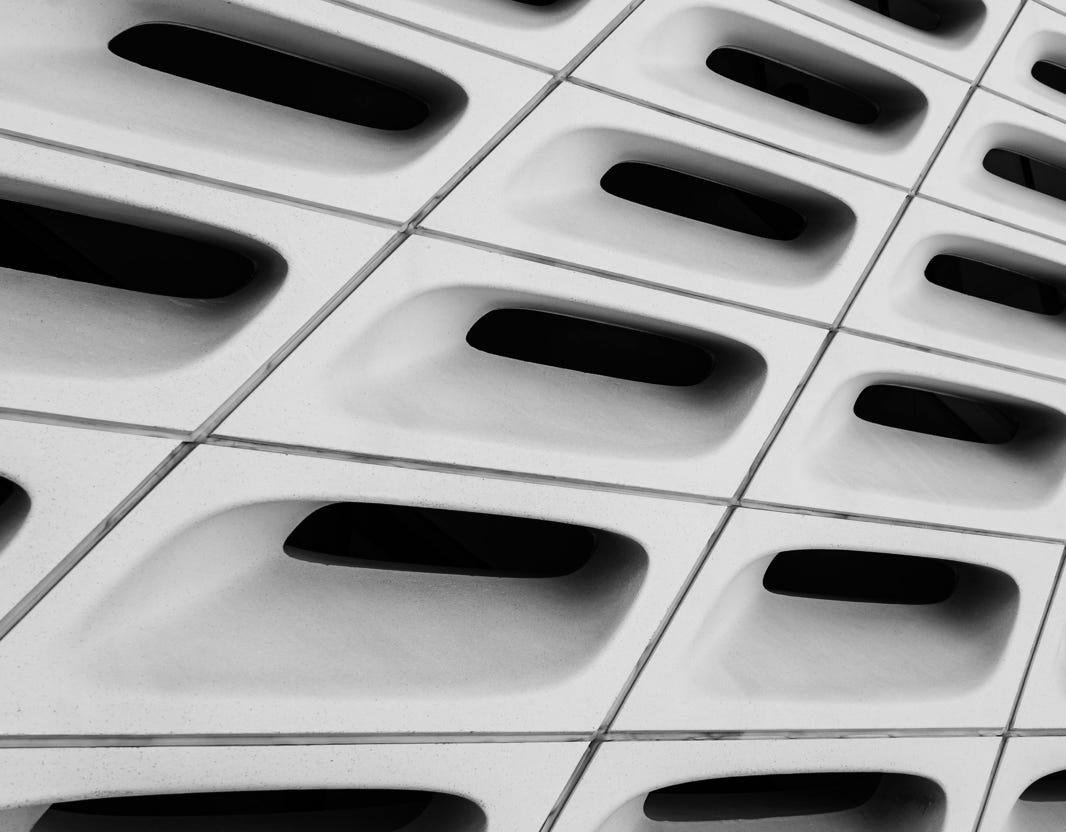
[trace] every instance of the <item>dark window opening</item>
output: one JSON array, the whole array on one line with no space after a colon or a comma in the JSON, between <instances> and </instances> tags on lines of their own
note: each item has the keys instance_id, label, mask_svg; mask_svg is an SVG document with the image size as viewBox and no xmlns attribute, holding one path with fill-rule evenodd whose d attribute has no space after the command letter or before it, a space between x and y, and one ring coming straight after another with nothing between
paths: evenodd
<instances>
[{"instance_id":1,"label":"dark window opening","mask_svg":"<svg viewBox=\"0 0 1066 832\"><path fill-rule=\"evenodd\" d=\"M710 374L714 365L713 357L700 347L650 332L564 315L528 309L496 309L481 317L467 333L467 343L478 350L517 360L644 383L674 386L690 386L702 383Z\"/></svg>"},{"instance_id":2,"label":"dark window opening","mask_svg":"<svg viewBox=\"0 0 1066 832\"><path fill-rule=\"evenodd\" d=\"M643 812L649 820L667 822L701 822L780 818L848 811L868 803L881 785L884 774L864 773L777 774L730 777L678 784L649 793L644 801Z\"/></svg>"},{"instance_id":3,"label":"dark window opening","mask_svg":"<svg viewBox=\"0 0 1066 832\"><path fill-rule=\"evenodd\" d=\"M109 43L109 50L121 58L154 70L294 109L356 125L391 131L409 130L423 123L429 116L429 105L416 95L374 79L312 60L225 35L170 23L149 23L135 26L115 36Z\"/></svg>"},{"instance_id":4,"label":"dark window opening","mask_svg":"<svg viewBox=\"0 0 1066 832\"><path fill-rule=\"evenodd\" d=\"M114 288L172 297L194 299L218 299L232 295L249 285L256 276L256 264L247 256L217 245L121 222L6 200L0 199L0 267Z\"/></svg>"},{"instance_id":5,"label":"dark window opening","mask_svg":"<svg viewBox=\"0 0 1066 832\"><path fill-rule=\"evenodd\" d=\"M900 23L919 30L932 32L940 28L944 21L941 14L920 0L850 0L854 3Z\"/></svg>"},{"instance_id":6,"label":"dark window opening","mask_svg":"<svg viewBox=\"0 0 1066 832\"><path fill-rule=\"evenodd\" d=\"M1066 771L1060 771L1045 776L1031 784L1021 795L1019 799L1028 802L1066 802Z\"/></svg>"},{"instance_id":7,"label":"dark window opening","mask_svg":"<svg viewBox=\"0 0 1066 832\"><path fill-rule=\"evenodd\" d=\"M854 414L865 421L888 427L952 439L987 444L1002 444L1014 439L1019 429L1021 420L1013 413L988 403L953 395L896 385L874 385L864 389L854 404Z\"/></svg>"},{"instance_id":8,"label":"dark window opening","mask_svg":"<svg viewBox=\"0 0 1066 832\"><path fill-rule=\"evenodd\" d=\"M958 573L953 562L938 559L881 553L840 550L794 550L778 553L771 562L763 575L763 587L773 594L836 601L886 604L925 605L941 603L951 597L958 585Z\"/></svg>"},{"instance_id":9,"label":"dark window opening","mask_svg":"<svg viewBox=\"0 0 1066 832\"><path fill-rule=\"evenodd\" d=\"M1060 200L1066 200L1066 169L1043 161L1000 148L996 148L987 152L983 161L983 166L989 173L1013 183Z\"/></svg>"},{"instance_id":10,"label":"dark window opening","mask_svg":"<svg viewBox=\"0 0 1066 832\"><path fill-rule=\"evenodd\" d=\"M197 829L254 828L269 832L280 832L297 828L315 832L339 832L346 829L358 829L367 832L395 832L403 829L423 815L433 801L442 797L431 792L374 790L335 790L257 791L146 795L83 800L52 804L34 829L49 830L53 824L69 832L111 829L149 829L153 821L165 823L169 829ZM184 819L187 824L175 825Z\"/></svg>"},{"instance_id":11,"label":"dark window opening","mask_svg":"<svg viewBox=\"0 0 1066 832\"><path fill-rule=\"evenodd\" d=\"M925 270L925 278L937 286L988 301L1025 311L1052 316L1058 315L1066 309L1066 291L1010 269L960 256L940 254L931 259Z\"/></svg>"},{"instance_id":12,"label":"dark window opening","mask_svg":"<svg viewBox=\"0 0 1066 832\"><path fill-rule=\"evenodd\" d=\"M333 565L510 578L554 578L571 574L582 568L594 554L597 534L586 527L544 520L450 510L367 503L335 503L316 510L303 520L284 542L285 553L298 559Z\"/></svg>"},{"instance_id":13,"label":"dark window opening","mask_svg":"<svg viewBox=\"0 0 1066 832\"><path fill-rule=\"evenodd\" d=\"M30 500L28 494L16 483L0 475L0 551L6 546L18 531L28 513L30 506Z\"/></svg>"},{"instance_id":14,"label":"dark window opening","mask_svg":"<svg viewBox=\"0 0 1066 832\"><path fill-rule=\"evenodd\" d=\"M19 489L13 482L0 476L0 510L11 499L18 493Z\"/></svg>"},{"instance_id":15,"label":"dark window opening","mask_svg":"<svg viewBox=\"0 0 1066 832\"><path fill-rule=\"evenodd\" d=\"M764 197L704 178L648 163L630 161L616 164L603 175L600 182L601 188L611 195L654 209L758 237L782 241L795 240L804 230L808 222L801 214L787 206Z\"/></svg>"},{"instance_id":16,"label":"dark window opening","mask_svg":"<svg viewBox=\"0 0 1066 832\"><path fill-rule=\"evenodd\" d=\"M1040 83L1062 93L1066 93L1066 67L1044 59L1035 63L1031 70L1032 77Z\"/></svg>"},{"instance_id":17,"label":"dark window opening","mask_svg":"<svg viewBox=\"0 0 1066 832\"><path fill-rule=\"evenodd\" d=\"M880 113L878 105L866 96L836 82L747 50L731 47L723 47L713 51L706 60L708 68L725 78L834 118L861 125L868 125L876 121Z\"/></svg>"}]
</instances>

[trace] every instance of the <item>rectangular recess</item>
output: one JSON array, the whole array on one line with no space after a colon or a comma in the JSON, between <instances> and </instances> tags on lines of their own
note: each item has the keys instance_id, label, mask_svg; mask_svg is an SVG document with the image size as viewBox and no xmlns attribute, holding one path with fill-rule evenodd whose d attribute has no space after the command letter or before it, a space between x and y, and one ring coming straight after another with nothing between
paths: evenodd
<instances>
[{"instance_id":1,"label":"rectangular recess","mask_svg":"<svg viewBox=\"0 0 1066 832\"><path fill-rule=\"evenodd\" d=\"M853 284L855 269L862 269L903 197L889 188L725 134L572 85L564 85L542 104L426 218L428 227L614 273L703 296L723 298L820 320L833 318ZM601 188L602 176L617 165L630 162L656 165L753 194L786 206L806 219L805 228L791 239L768 240L618 198Z\"/></svg>"},{"instance_id":2,"label":"rectangular recess","mask_svg":"<svg viewBox=\"0 0 1066 832\"><path fill-rule=\"evenodd\" d=\"M1066 378L1066 317L1057 311L1066 291L1066 245L922 199L912 203L874 267L844 321L846 327L1051 376ZM973 263L976 274L964 275L955 271L951 261Z\"/></svg>"},{"instance_id":3,"label":"rectangular recess","mask_svg":"<svg viewBox=\"0 0 1066 832\"><path fill-rule=\"evenodd\" d=\"M720 506L588 490L577 503L571 488L328 459L211 446L200 448L149 494L105 541L122 555L93 561L100 565L50 592L62 615L42 601L12 632L27 633L39 658L41 644L50 644L47 661L16 659L19 638L6 643L0 666L5 683L0 695L24 703L17 713L0 702L0 728L4 733L257 735L321 733L324 719L335 733L579 732L600 715L625 677L723 512ZM496 575L309 562L286 555L284 541L309 515L325 506L356 502L475 513L490 521L509 516L562 524L567 535L584 539L591 528L596 545L587 561L537 573ZM531 537L509 551L498 528L480 544L495 561L516 565ZM80 708L57 721L58 700L76 696ZM91 622L73 642L71 620ZM21 685L41 693L30 706ZM67 681L57 687L43 681L55 673ZM111 598L102 609L98 591Z\"/></svg>"},{"instance_id":4,"label":"rectangular recess","mask_svg":"<svg viewBox=\"0 0 1066 832\"><path fill-rule=\"evenodd\" d=\"M382 246L392 231L326 212L316 211L21 142L0 139L0 198L21 204L13 216L21 231L7 234L7 253L0 260L0 349L9 359L0 369L0 387L6 407L184 430L194 429ZM139 244L126 246L128 232L139 237ZM199 254L211 253L211 270ZM54 273L85 279L58 279Z\"/></svg>"},{"instance_id":5,"label":"rectangular recess","mask_svg":"<svg viewBox=\"0 0 1066 832\"><path fill-rule=\"evenodd\" d=\"M616 731L853 731L939 726L959 730L1002 722L1009 715L1016 693L1017 674L1025 668L1034 633L1039 626L1058 561L1056 545L886 524L745 508L734 513L711 554L712 569L701 572L615 721Z\"/></svg>"},{"instance_id":6,"label":"rectangular recess","mask_svg":"<svg viewBox=\"0 0 1066 832\"><path fill-rule=\"evenodd\" d=\"M458 460L476 466L711 494L732 493L788 392L821 337L816 329L536 263L424 238L410 240L255 392L219 429L228 435L413 458ZM684 384L658 384L622 377L636 366L628 362L613 375L575 371L551 362L522 361L471 346L469 333L485 315L501 309L523 309L658 335L692 348L700 364ZM294 402L320 402L318 418L309 422ZM705 356L713 356L714 370L706 374ZM341 380L332 368L349 367ZM681 366L672 358L671 374Z\"/></svg>"},{"instance_id":7,"label":"rectangular recess","mask_svg":"<svg viewBox=\"0 0 1066 832\"><path fill-rule=\"evenodd\" d=\"M1061 404L1060 383L845 334L834 341L748 490L751 499L789 503L876 516L1057 537L1066 529L1059 511L1052 508L1066 501L1066 415ZM852 409L863 390L873 385L896 385L956 396L990 405L1018 420L1017 435L1002 444L981 444L885 427L859 419Z\"/></svg>"}]
</instances>

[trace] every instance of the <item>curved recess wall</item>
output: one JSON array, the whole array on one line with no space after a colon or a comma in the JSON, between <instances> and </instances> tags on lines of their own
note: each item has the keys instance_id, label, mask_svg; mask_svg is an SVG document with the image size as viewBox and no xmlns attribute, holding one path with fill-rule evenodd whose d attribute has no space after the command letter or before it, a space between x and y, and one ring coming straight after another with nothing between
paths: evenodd
<instances>
[{"instance_id":1,"label":"curved recess wall","mask_svg":"<svg viewBox=\"0 0 1066 832\"><path fill-rule=\"evenodd\" d=\"M107 0L88 3L1 0L0 42L0 748L0 830L359 828L384 832L639 832L745 830L1043 832L1066 819L1066 598L1061 582L1066 514L1066 1L1052 0Z\"/></svg>"}]
</instances>

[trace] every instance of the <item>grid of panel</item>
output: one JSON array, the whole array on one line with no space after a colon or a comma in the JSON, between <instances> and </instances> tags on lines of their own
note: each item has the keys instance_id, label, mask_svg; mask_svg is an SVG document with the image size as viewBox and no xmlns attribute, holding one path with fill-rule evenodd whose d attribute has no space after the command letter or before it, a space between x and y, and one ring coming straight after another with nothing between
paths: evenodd
<instances>
[{"instance_id":1,"label":"grid of panel","mask_svg":"<svg viewBox=\"0 0 1066 832\"><path fill-rule=\"evenodd\" d=\"M844 832L1041 832L1066 823L1066 589L1061 582L1066 526L1066 2L1054 0L103 0L84 4L2 0L0 114L0 576L0 831L219 828L568 832L795 832L821 825Z\"/></svg>"}]
</instances>

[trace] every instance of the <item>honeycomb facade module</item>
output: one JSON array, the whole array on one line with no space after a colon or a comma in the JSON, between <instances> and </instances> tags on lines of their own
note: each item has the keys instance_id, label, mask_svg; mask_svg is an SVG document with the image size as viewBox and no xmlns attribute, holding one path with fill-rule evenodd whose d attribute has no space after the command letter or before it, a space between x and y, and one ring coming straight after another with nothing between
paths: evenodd
<instances>
[{"instance_id":1,"label":"honeycomb facade module","mask_svg":"<svg viewBox=\"0 0 1066 832\"><path fill-rule=\"evenodd\" d=\"M812 832L1052 832L1066 818L1066 0L0 0L0 709L0 832Z\"/></svg>"}]
</instances>

